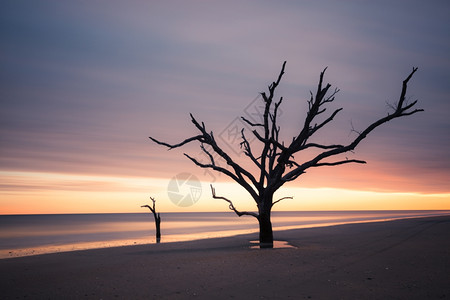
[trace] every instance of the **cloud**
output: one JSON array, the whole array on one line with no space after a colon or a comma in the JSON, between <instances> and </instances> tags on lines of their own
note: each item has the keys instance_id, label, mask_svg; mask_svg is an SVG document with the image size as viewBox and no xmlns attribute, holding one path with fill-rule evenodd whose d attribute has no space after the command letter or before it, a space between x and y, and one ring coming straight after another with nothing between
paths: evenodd
<instances>
[{"instance_id":1,"label":"cloud","mask_svg":"<svg viewBox=\"0 0 450 300\"><path fill-rule=\"evenodd\" d=\"M321 140L350 139L351 121L358 129L388 112L386 103L397 101L402 81L414 65L420 67L409 87L411 99L419 99L419 106L425 108L424 113L386 125L367 139L357 153L373 163L372 173L360 186L367 188L394 188L384 171L387 165L396 166L393 176L402 182L416 182L410 188L426 191L446 189L450 171L448 134L450 126L448 115L449 108L450 42L448 38L447 3L431 5L417 1L408 5L384 1L371 3L345 2L261 2L257 5L247 1L207 2L110 2L107 7L101 3L38 2L25 6L15 1L4 1L0 10L1 26L0 86L2 101L0 116L0 167L4 170L100 174L104 175L169 177L180 169L196 170L181 153L160 148L146 139L149 135L172 142L179 141L195 133L188 115L189 111L205 122L209 130L222 132L277 75L284 60L288 61L286 73L279 91L284 97L283 133L287 140L295 133L305 113L305 102L316 86L319 72L328 65L326 80L340 88L335 105L344 109L326 134L320 136ZM350 187L353 180L365 180L356 172L349 172L340 183ZM200 150L193 146L185 150L194 155ZM427 174L421 181L411 174Z\"/></svg>"}]
</instances>

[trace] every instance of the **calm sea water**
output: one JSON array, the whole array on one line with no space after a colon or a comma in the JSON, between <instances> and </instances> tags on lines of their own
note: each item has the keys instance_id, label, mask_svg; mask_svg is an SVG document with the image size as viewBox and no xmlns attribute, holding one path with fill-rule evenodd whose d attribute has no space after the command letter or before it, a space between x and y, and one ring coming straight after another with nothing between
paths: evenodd
<instances>
[{"instance_id":1,"label":"calm sea water","mask_svg":"<svg viewBox=\"0 0 450 300\"><path fill-rule=\"evenodd\" d=\"M22 256L85 249L149 243L155 243L155 229L153 216L149 213L135 213L131 214L71 214L49 215L0 215L0 258ZM216 212L210 213L161 213L161 219L162 243L170 242L229 236L240 234L258 232L258 225L256 219L249 216L237 217L233 212ZM274 231L287 229L326 226L347 223L367 222L416 217L450 214L448 211L321 211L319 212L273 212L272 220Z\"/></svg>"}]
</instances>

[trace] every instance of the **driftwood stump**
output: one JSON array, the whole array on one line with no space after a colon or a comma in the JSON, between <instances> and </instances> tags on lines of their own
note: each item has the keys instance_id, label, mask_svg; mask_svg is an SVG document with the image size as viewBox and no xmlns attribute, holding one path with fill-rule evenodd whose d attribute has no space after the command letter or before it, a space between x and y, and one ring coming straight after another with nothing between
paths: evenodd
<instances>
[{"instance_id":1,"label":"driftwood stump","mask_svg":"<svg viewBox=\"0 0 450 300\"><path fill-rule=\"evenodd\" d=\"M161 220L160 213L157 213L156 210L155 206L156 200L152 197L149 198L152 200L153 204L152 206L146 205L140 206L149 208L152 213L154 217L156 230L156 242L159 243L160 243L161 237L161 233L160 226Z\"/></svg>"}]
</instances>

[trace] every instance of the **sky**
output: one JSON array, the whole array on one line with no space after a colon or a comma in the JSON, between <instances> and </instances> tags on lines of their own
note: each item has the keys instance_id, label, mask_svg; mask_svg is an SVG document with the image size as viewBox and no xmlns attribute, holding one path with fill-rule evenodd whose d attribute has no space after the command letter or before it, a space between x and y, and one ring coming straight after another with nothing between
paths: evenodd
<instances>
[{"instance_id":1,"label":"sky","mask_svg":"<svg viewBox=\"0 0 450 300\"><path fill-rule=\"evenodd\" d=\"M225 202L212 199L208 184L213 183L218 194L232 199L240 209L256 209L253 200L238 186L222 175L197 168L183 156L184 152L201 159L201 151L197 144L170 151L148 140L149 135L174 144L197 133L190 120L189 113L205 123L234 158L246 164L232 131L240 126L239 116L258 116L261 100L258 96L279 74L283 61L287 61L286 72L275 96L284 98L280 116L281 135L287 142L297 133L305 117L309 92L316 89L320 72L326 67L325 80L341 90L329 109L345 108L315 141L325 143L345 143L355 137L355 133L389 112L389 104L398 101L402 82L414 67L419 67L408 86L407 101L418 100L417 108L424 108L424 112L389 122L370 134L349 157L368 161L366 165L349 165L311 170L277 192L278 197L294 196L276 205L278 210L437 209L450 209L450 29L448 1L110 1L9 1L0 2L0 214L142 212L140 205L149 203L149 196L156 197L159 211L224 211L228 209ZM170 182L181 174L194 175L200 183L200 193L193 206L181 207L170 199Z\"/></svg>"}]
</instances>

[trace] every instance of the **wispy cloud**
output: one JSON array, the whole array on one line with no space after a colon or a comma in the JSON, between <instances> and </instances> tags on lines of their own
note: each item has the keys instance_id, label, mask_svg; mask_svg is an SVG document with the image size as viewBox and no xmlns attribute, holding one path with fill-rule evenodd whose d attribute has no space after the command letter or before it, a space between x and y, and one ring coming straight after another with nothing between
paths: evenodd
<instances>
[{"instance_id":1,"label":"wispy cloud","mask_svg":"<svg viewBox=\"0 0 450 300\"><path fill-rule=\"evenodd\" d=\"M315 89L319 72L328 65L326 80L341 89L335 106L345 108L323 139L348 139L352 124L359 129L388 111L387 102L395 102L399 95L402 81L414 65L420 68L411 82L408 98L417 99L426 112L387 125L369 137L355 154L371 163L364 176L350 170L338 182L350 189L354 182L367 189L395 189L392 178L399 181L398 189L413 189L418 192L447 191L450 178L449 138L450 50L448 13L450 6L445 2L436 3L379 1L370 3L348 2L291 2L203 1L127 2L113 1L105 5L99 2L74 3L69 1L41 1L25 5L16 1L3 1L0 5L0 33L2 37L0 55L0 94L2 106L0 113L0 169L6 171L52 172L120 176L148 176L168 178L178 170L196 170L180 152L168 152L147 140L149 135L170 141L179 141L194 133L187 113L192 112L216 133L224 130L242 111L277 75L283 60L288 60L287 71L279 91L284 98L283 134L289 139L301 121L309 91ZM192 147L185 150L194 155L200 150ZM311 185L317 179L305 179L305 184Z\"/></svg>"}]
</instances>

